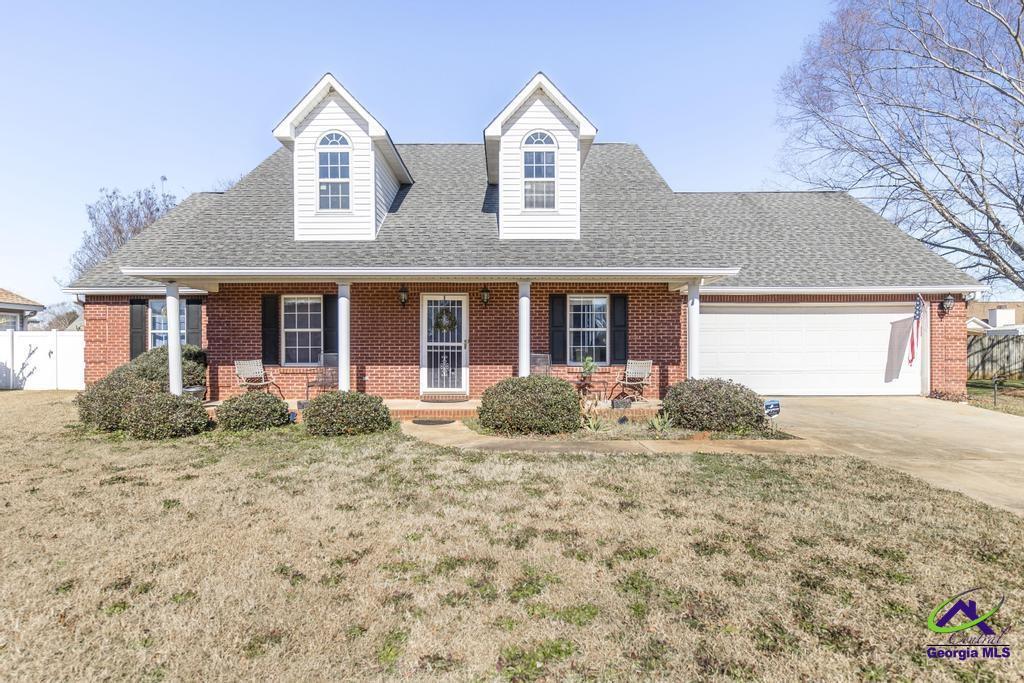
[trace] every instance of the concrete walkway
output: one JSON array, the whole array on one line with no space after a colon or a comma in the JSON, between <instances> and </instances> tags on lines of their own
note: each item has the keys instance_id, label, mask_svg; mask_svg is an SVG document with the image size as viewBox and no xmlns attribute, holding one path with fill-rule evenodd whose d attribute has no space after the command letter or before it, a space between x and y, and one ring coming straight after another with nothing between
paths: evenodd
<instances>
[{"instance_id":1,"label":"concrete walkway","mask_svg":"<svg viewBox=\"0 0 1024 683\"><path fill-rule=\"evenodd\" d=\"M435 445L487 451L519 451L549 453L697 453L806 454L828 452L828 447L818 441L805 439L783 440L567 440L510 438L482 435L468 428L460 420L445 425L422 425L411 422L401 422L404 434Z\"/></svg>"},{"instance_id":2,"label":"concrete walkway","mask_svg":"<svg viewBox=\"0 0 1024 683\"><path fill-rule=\"evenodd\" d=\"M1024 515L1024 418L962 404L918 397L783 397L779 425L784 431L826 443L831 452L847 453L905 472L940 487L958 491L993 505Z\"/></svg>"}]
</instances>

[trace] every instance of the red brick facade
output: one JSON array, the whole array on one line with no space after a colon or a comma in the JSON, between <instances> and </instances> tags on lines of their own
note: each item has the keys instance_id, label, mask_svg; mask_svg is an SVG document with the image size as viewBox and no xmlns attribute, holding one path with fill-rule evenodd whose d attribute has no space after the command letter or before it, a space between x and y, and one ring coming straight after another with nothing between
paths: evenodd
<instances>
[{"instance_id":1,"label":"red brick facade","mask_svg":"<svg viewBox=\"0 0 1024 683\"><path fill-rule=\"evenodd\" d=\"M490 305L483 306L480 296L483 283L427 284L408 283L409 303L403 307L397 302L398 283L355 283L351 290L351 380L354 389L391 398L417 398L420 394L420 294L425 293L468 293L470 396L477 397L491 384L517 373L517 285L513 283L490 283ZM669 291L664 284L633 284L555 283L537 282L531 286L531 350L536 353L548 352L548 296L553 293L629 294L629 356L654 360L654 395L686 376L686 315L685 292ZM210 399L223 399L240 392L234 372L234 360L261 358L261 298L263 294L333 294L338 290L334 283L289 284L224 284L206 297L203 309L203 338L210 364L208 381ZM86 381L92 383L129 359L129 296L88 296L85 303ZM966 308L960 299L949 315L940 313L939 296L929 297L931 310L931 390L962 394L966 381ZM912 301L913 296L703 296L705 303L824 303ZM266 368L287 398L302 398L314 369L273 366ZM621 368L611 366L598 375L610 384ZM576 369L562 366L553 369L556 375L570 376Z\"/></svg>"}]
</instances>

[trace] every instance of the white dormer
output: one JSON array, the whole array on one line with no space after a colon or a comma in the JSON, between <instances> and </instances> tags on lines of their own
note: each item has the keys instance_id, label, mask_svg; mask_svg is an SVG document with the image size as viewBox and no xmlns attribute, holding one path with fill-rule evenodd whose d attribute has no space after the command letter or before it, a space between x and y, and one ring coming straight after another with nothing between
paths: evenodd
<instances>
[{"instance_id":1,"label":"white dormer","mask_svg":"<svg viewBox=\"0 0 1024 683\"><path fill-rule=\"evenodd\" d=\"M401 184L411 183L412 179L388 133L329 72L309 92L288 114L273 131L274 137L293 150L294 236L296 240L373 240Z\"/></svg>"},{"instance_id":2,"label":"white dormer","mask_svg":"<svg viewBox=\"0 0 1024 683\"><path fill-rule=\"evenodd\" d=\"M498 185L499 207L499 237L503 239L580 239L581 168L596 134L596 128L554 85L543 73L538 73L484 130L488 183Z\"/></svg>"}]
</instances>

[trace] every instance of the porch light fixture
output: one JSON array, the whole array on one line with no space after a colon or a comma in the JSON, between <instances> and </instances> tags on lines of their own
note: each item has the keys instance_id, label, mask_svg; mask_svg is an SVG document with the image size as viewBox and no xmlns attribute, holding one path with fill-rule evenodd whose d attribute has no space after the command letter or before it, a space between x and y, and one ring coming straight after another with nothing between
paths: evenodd
<instances>
[{"instance_id":1,"label":"porch light fixture","mask_svg":"<svg viewBox=\"0 0 1024 683\"><path fill-rule=\"evenodd\" d=\"M955 304L955 297L951 294L947 294L945 298L942 300L941 305L942 310L944 313L948 313L954 308Z\"/></svg>"},{"instance_id":2,"label":"porch light fixture","mask_svg":"<svg viewBox=\"0 0 1024 683\"><path fill-rule=\"evenodd\" d=\"M398 300L401 306L404 307L407 305L409 298L409 293L407 287L403 284L400 288L398 294Z\"/></svg>"},{"instance_id":3,"label":"porch light fixture","mask_svg":"<svg viewBox=\"0 0 1024 683\"><path fill-rule=\"evenodd\" d=\"M480 292L481 300L484 306L488 305L490 298L490 291L488 287L484 286Z\"/></svg>"}]
</instances>

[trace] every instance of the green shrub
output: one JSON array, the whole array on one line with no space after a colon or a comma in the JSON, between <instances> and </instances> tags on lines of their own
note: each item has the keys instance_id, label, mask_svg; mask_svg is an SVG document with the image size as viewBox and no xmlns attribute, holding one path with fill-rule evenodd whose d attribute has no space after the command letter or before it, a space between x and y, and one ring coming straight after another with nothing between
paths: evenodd
<instances>
[{"instance_id":1,"label":"green shrub","mask_svg":"<svg viewBox=\"0 0 1024 683\"><path fill-rule=\"evenodd\" d=\"M358 392L334 392L323 393L310 400L303 412L302 417L308 433L323 436L350 435L384 431L391 427L390 413L380 397L373 396Z\"/></svg>"},{"instance_id":2,"label":"green shrub","mask_svg":"<svg viewBox=\"0 0 1024 683\"><path fill-rule=\"evenodd\" d=\"M106 377L91 385L74 399L78 408L80 422L103 431L115 431L125 428L125 417L132 404L145 396L159 393L161 389L159 384L142 378L132 373L118 369Z\"/></svg>"},{"instance_id":3,"label":"green shrub","mask_svg":"<svg viewBox=\"0 0 1024 683\"><path fill-rule=\"evenodd\" d=\"M165 388L169 387L168 346L161 346L141 354L127 364L128 370L145 379L160 383ZM187 344L182 346L182 374L183 386L206 386L206 367L207 361L205 351L199 347Z\"/></svg>"},{"instance_id":4,"label":"green shrub","mask_svg":"<svg viewBox=\"0 0 1024 683\"><path fill-rule=\"evenodd\" d=\"M144 395L136 399L127 412L124 423L129 435L138 439L162 439L188 436L199 433L208 427L209 418L200 401L190 396L177 396L163 392Z\"/></svg>"},{"instance_id":5,"label":"green shrub","mask_svg":"<svg viewBox=\"0 0 1024 683\"><path fill-rule=\"evenodd\" d=\"M285 425L289 422L289 410L286 402L268 393L253 391L225 400L217 410L216 415L219 426L230 431L263 430Z\"/></svg>"},{"instance_id":6,"label":"green shrub","mask_svg":"<svg viewBox=\"0 0 1024 683\"><path fill-rule=\"evenodd\" d=\"M689 379L671 386L663 399L663 411L678 427L698 431L716 431L729 432L765 429L768 420L764 412L764 400L747 386L727 380L712 378L708 379Z\"/></svg>"},{"instance_id":7,"label":"green shrub","mask_svg":"<svg viewBox=\"0 0 1024 683\"><path fill-rule=\"evenodd\" d=\"M545 375L505 379L490 387L483 394L479 411L480 425L500 433L513 434L539 433L548 434L572 432L581 428L581 409L576 390L571 383L563 379Z\"/></svg>"}]
</instances>

